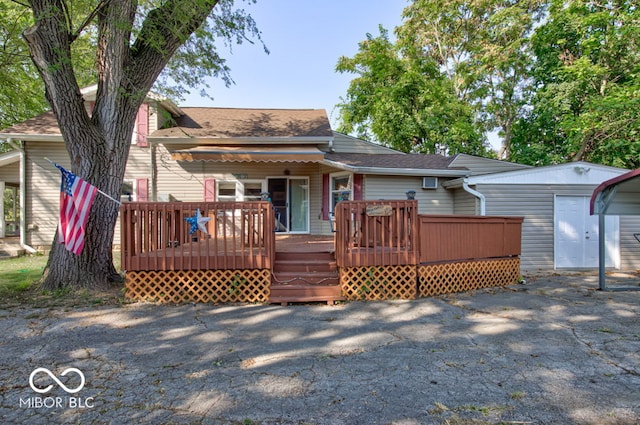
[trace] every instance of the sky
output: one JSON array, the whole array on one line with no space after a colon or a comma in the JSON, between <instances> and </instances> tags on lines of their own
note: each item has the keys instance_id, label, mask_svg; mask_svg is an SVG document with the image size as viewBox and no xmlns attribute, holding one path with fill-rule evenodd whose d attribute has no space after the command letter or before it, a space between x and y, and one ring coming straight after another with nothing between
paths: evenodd
<instances>
[{"instance_id":1,"label":"sky","mask_svg":"<svg viewBox=\"0 0 640 425\"><path fill-rule=\"evenodd\" d=\"M335 73L335 66L340 56L354 56L358 51L358 43L366 38L367 33L377 36L380 23L392 35L395 27L401 24L401 12L408 3L404 0L260 0L255 4L249 4L236 0L236 5L243 7L255 20L270 54L266 54L260 44L245 43L233 46L233 52L220 51L231 69L231 76L235 84L227 88L222 81L210 80L210 93L214 99L201 98L197 88L182 102L180 106L200 106L254 108L294 108L325 109L335 129L338 112L335 107L345 95L350 81L354 75Z\"/></svg>"}]
</instances>

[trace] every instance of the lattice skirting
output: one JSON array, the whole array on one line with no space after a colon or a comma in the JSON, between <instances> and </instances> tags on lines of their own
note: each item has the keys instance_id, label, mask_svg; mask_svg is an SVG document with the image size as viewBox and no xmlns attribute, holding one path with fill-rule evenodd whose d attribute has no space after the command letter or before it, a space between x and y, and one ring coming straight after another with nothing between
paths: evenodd
<instances>
[{"instance_id":1,"label":"lattice skirting","mask_svg":"<svg viewBox=\"0 0 640 425\"><path fill-rule=\"evenodd\" d=\"M520 259L516 257L507 258L457 262L423 265L418 265L419 287L419 295L423 297L471 290L490 287L509 285L516 282L520 274Z\"/></svg>"},{"instance_id":2,"label":"lattice skirting","mask_svg":"<svg viewBox=\"0 0 640 425\"><path fill-rule=\"evenodd\" d=\"M344 268L340 268L340 278L342 294L348 300L364 300L368 301L394 299L415 299L417 291L416 280L417 282L416 266L412 265L405 266L379 266Z\"/></svg>"},{"instance_id":3,"label":"lattice skirting","mask_svg":"<svg viewBox=\"0 0 640 425\"><path fill-rule=\"evenodd\" d=\"M271 276L270 269L248 269L246 270L200 270L178 271L142 271L126 272L125 281L126 297L133 300L165 303L202 302L224 303L233 302L254 302L263 303L269 301Z\"/></svg>"}]
</instances>

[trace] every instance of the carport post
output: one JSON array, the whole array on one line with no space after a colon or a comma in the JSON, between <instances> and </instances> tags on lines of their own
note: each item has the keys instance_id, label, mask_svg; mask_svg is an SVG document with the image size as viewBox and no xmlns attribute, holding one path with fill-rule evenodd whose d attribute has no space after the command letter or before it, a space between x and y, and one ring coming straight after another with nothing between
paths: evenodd
<instances>
[{"instance_id":1,"label":"carport post","mask_svg":"<svg viewBox=\"0 0 640 425\"><path fill-rule=\"evenodd\" d=\"M599 229L598 233L599 239L599 290L606 290L605 273L606 258L605 254L605 216L601 211L598 215L599 221Z\"/></svg>"}]
</instances>

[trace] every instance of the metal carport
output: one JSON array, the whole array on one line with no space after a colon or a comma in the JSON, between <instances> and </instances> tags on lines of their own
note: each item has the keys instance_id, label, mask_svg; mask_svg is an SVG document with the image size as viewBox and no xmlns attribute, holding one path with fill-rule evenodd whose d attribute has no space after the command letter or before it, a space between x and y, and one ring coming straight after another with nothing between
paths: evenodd
<instances>
[{"instance_id":1,"label":"metal carport","mask_svg":"<svg viewBox=\"0 0 640 425\"><path fill-rule=\"evenodd\" d=\"M606 290L605 265L606 244L605 243L605 215L640 215L640 169L636 169L601 183L593 192L590 203L590 215L598 214L599 218L599 286L600 290ZM624 288L615 288L621 290L640 290L640 287L626 287Z\"/></svg>"}]
</instances>

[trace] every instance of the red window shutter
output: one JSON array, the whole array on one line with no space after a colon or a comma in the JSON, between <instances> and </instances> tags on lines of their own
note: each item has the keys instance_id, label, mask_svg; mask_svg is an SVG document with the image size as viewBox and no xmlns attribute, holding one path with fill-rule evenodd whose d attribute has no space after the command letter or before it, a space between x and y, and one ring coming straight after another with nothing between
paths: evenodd
<instances>
[{"instance_id":1,"label":"red window shutter","mask_svg":"<svg viewBox=\"0 0 640 425\"><path fill-rule=\"evenodd\" d=\"M204 181L204 198L205 202L214 202L215 200L216 188L216 180L212 178L205 178Z\"/></svg>"},{"instance_id":2,"label":"red window shutter","mask_svg":"<svg viewBox=\"0 0 640 425\"><path fill-rule=\"evenodd\" d=\"M148 195L148 179L146 178L139 178L141 179L136 179L136 201L141 202L146 202L149 200Z\"/></svg>"},{"instance_id":3,"label":"red window shutter","mask_svg":"<svg viewBox=\"0 0 640 425\"><path fill-rule=\"evenodd\" d=\"M136 144L141 147L148 147L148 142L147 138L149 133L148 112L148 104L143 103L140 107L138 111L136 119L137 129Z\"/></svg>"},{"instance_id":4,"label":"red window shutter","mask_svg":"<svg viewBox=\"0 0 640 425\"><path fill-rule=\"evenodd\" d=\"M353 200L362 200L363 198L363 174L354 174L353 177Z\"/></svg>"},{"instance_id":5,"label":"red window shutter","mask_svg":"<svg viewBox=\"0 0 640 425\"><path fill-rule=\"evenodd\" d=\"M329 220L330 204L330 174L323 174L322 179L322 216L323 220Z\"/></svg>"}]
</instances>

